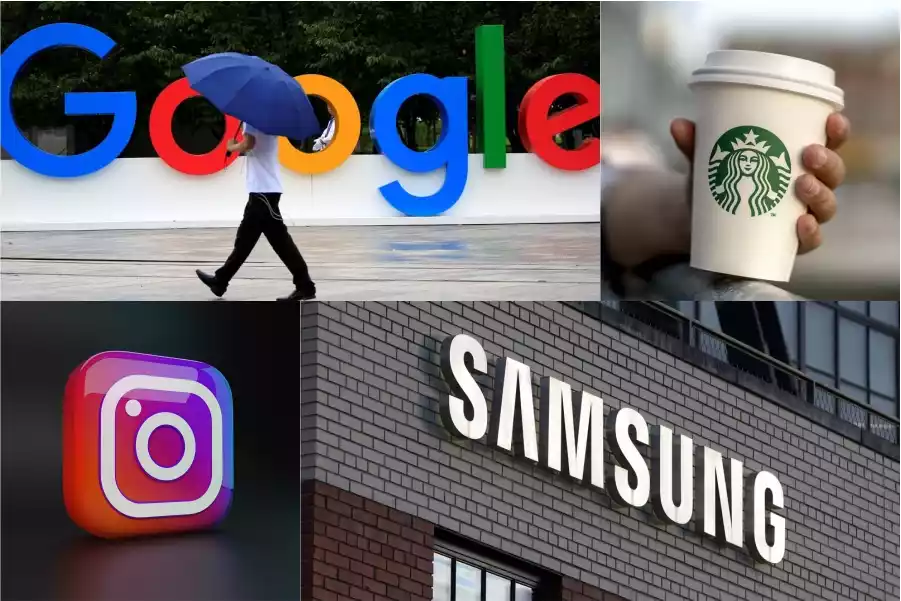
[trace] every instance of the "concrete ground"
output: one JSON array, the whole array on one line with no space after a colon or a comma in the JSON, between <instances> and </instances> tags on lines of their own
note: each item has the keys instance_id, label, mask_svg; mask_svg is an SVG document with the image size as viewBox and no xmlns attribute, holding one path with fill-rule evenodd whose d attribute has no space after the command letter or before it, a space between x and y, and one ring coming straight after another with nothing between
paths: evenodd
<instances>
[{"instance_id":1,"label":"concrete ground","mask_svg":"<svg viewBox=\"0 0 901 601\"><path fill-rule=\"evenodd\" d=\"M552 224L546 225L293 227L290 231L309 265L321 300L600 300L600 234L598 224ZM6 300L216 300L194 275L195 268L213 271L226 258L233 244L235 229L20 232L3 232L0 238L0 295ZM272 300L293 290L289 273L263 238L224 296L225 300Z\"/></svg>"}]
</instances>

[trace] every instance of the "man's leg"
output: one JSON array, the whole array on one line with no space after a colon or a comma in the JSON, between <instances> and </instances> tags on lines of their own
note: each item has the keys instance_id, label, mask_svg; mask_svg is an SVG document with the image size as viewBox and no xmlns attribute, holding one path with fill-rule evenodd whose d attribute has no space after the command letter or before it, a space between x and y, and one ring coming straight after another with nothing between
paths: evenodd
<instances>
[{"instance_id":1,"label":"man's leg","mask_svg":"<svg viewBox=\"0 0 901 601\"><path fill-rule=\"evenodd\" d=\"M315 294L315 285L310 277L307 265L281 218L281 214L278 206L281 194L265 194L273 213L278 216L278 220L269 214L265 220L263 232L273 249L292 274L295 286L301 293Z\"/></svg>"},{"instance_id":2,"label":"man's leg","mask_svg":"<svg viewBox=\"0 0 901 601\"><path fill-rule=\"evenodd\" d=\"M237 231L233 250L223 265L216 271L213 277L198 270L197 276L218 296L223 295L228 284L249 256L262 234L262 222L257 205L259 201L255 202L251 195L246 206L242 220Z\"/></svg>"}]
</instances>

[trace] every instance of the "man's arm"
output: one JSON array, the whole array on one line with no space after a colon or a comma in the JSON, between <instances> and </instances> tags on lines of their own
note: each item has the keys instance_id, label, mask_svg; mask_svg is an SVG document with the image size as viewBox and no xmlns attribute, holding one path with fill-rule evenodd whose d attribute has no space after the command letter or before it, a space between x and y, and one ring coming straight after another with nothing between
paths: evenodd
<instances>
[{"instance_id":1,"label":"man's arm","mask_svg":"<svg viewBox=\"0 0 901 601\"><path fill-rule=\"evenodd\" d=\"M325 149L331 142L335 133L334 121L331 119L325 130L320 137L314 140L314 144L313 151L319 151Z\"/></svg>"},{"instance_id":2,"label":"man's arm","mask_svg":"<svg viewBox=\"0 0 901 601\"><path fill-rule=\"evenodd\" d=\"M255 137L251 134L245 133L241 142L237 142L236 140L230 140L227 144L227 152L232 153L245 154L254 148L255 144Z\"/></svg>"},{"instance_id":3,"label":"man's arm","mask_svg":"<svg viewBox=\"0 0 901 601\"><path fill-rule=\"evenodd\" d=\"M332 119L327 126L326 130L320 139L321 144L323 148L328 146L334 138L336 126L334 119Z\"/></svg>"}]
</instances>

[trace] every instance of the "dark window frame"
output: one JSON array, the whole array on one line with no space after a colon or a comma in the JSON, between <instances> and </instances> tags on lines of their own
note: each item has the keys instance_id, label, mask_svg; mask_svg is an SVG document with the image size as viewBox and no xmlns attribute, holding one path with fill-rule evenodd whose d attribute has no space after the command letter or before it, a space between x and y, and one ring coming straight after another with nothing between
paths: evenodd
<instances>
[{"instance_id":1,"label":"dark window frame","mask_svg":"<svg viewBox=\"0 0 901 601\"><path fill-rule=\"evenodd\" d=\"M515 601L516 585L522 585L530 589L534 595L539 588L542 582L541 576L523 570L489 557L468 547L445 540L434 540L433 553L451 559L451 601L456 601L456 577L457 563L461 562L475 568L480 571L481 601L496 601L486 599L486 582L488 573L494 575L511 582L510 601Z\"/></svg>"},{"instance_id":2,"label":"dark window frame","mask_svg":"<svg viewBox=\"0 0 901 601\"><path fill-rule=\"evenodd\" d=\"M872 408L872 396L876 395L883 398L889 398L873 390L870 374L871 360L870 346L871 332L875 331L888 337L894 341L896 363L899 355L899 328L890 324L871 317L871 301L866 301L865 314L840 304L839 301L811 301L834 311L832 317L835 334L835 342L833 352L833 359L835 367L833 378L833 386L838 390L842 390L842 382L861 389L860 385L842 378L840 353L841 343L841 322L843 318L849 321L863 326L865 330L864 350L865 382L864 390L867 398L861 402ZM806 351L804 338L799 338L799 369L807 373L812 370L816 373L826 375L821 371L806 365ZM898 387L898 373L896 367L893 398L896 416L901 418L901 400ZM806 317L807 303L799 303L799 322L806 327Z\"/></svg>"}]
</instances>

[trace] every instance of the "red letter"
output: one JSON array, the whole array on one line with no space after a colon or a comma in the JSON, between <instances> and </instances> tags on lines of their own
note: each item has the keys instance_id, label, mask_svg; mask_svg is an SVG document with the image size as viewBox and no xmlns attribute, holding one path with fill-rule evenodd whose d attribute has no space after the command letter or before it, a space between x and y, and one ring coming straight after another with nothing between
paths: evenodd
<instances>
[{"instance_id":1,"label":"red letter","mask_svg":"<svg viewBox=\"0 0 901 601\"><path fill-rule=\"evenodd\" d=\"M536 154L549 164L559 169L574 171L587 169L600 163L600 140L592 139L582 143L576 150L565 150L555 143L553 136L600 116L600 85L587 76L576 74L559 74L545 78L537 83L528 91L523 99L519 114L519 129L523 144L528 151ZM574 95L579 104L548 117L549 111L553 103L562 96L569 94Z\"/></svg>"},{"instance_id":2,"label":"red letter","mask_svg":"<svg viewBox=\"0 0 901 601\"><path fill-rule=\"evenodd\" d=\"M235 136L240 124L239 120L226 115L225 134L221 142L211 151L201 156L186 152L179 147L174 138L171 127L172 119L177 108L184 100L198 96L199 93L190 88L187 78L182 78L172 83L163 90L154 103L149 120L149 131L152 144L161 159L172 168L189 175L208 175L218 172L237 159L238 155L234 154L226 160L225 156L227 141Z\"/></svg>"}]
</instances>

